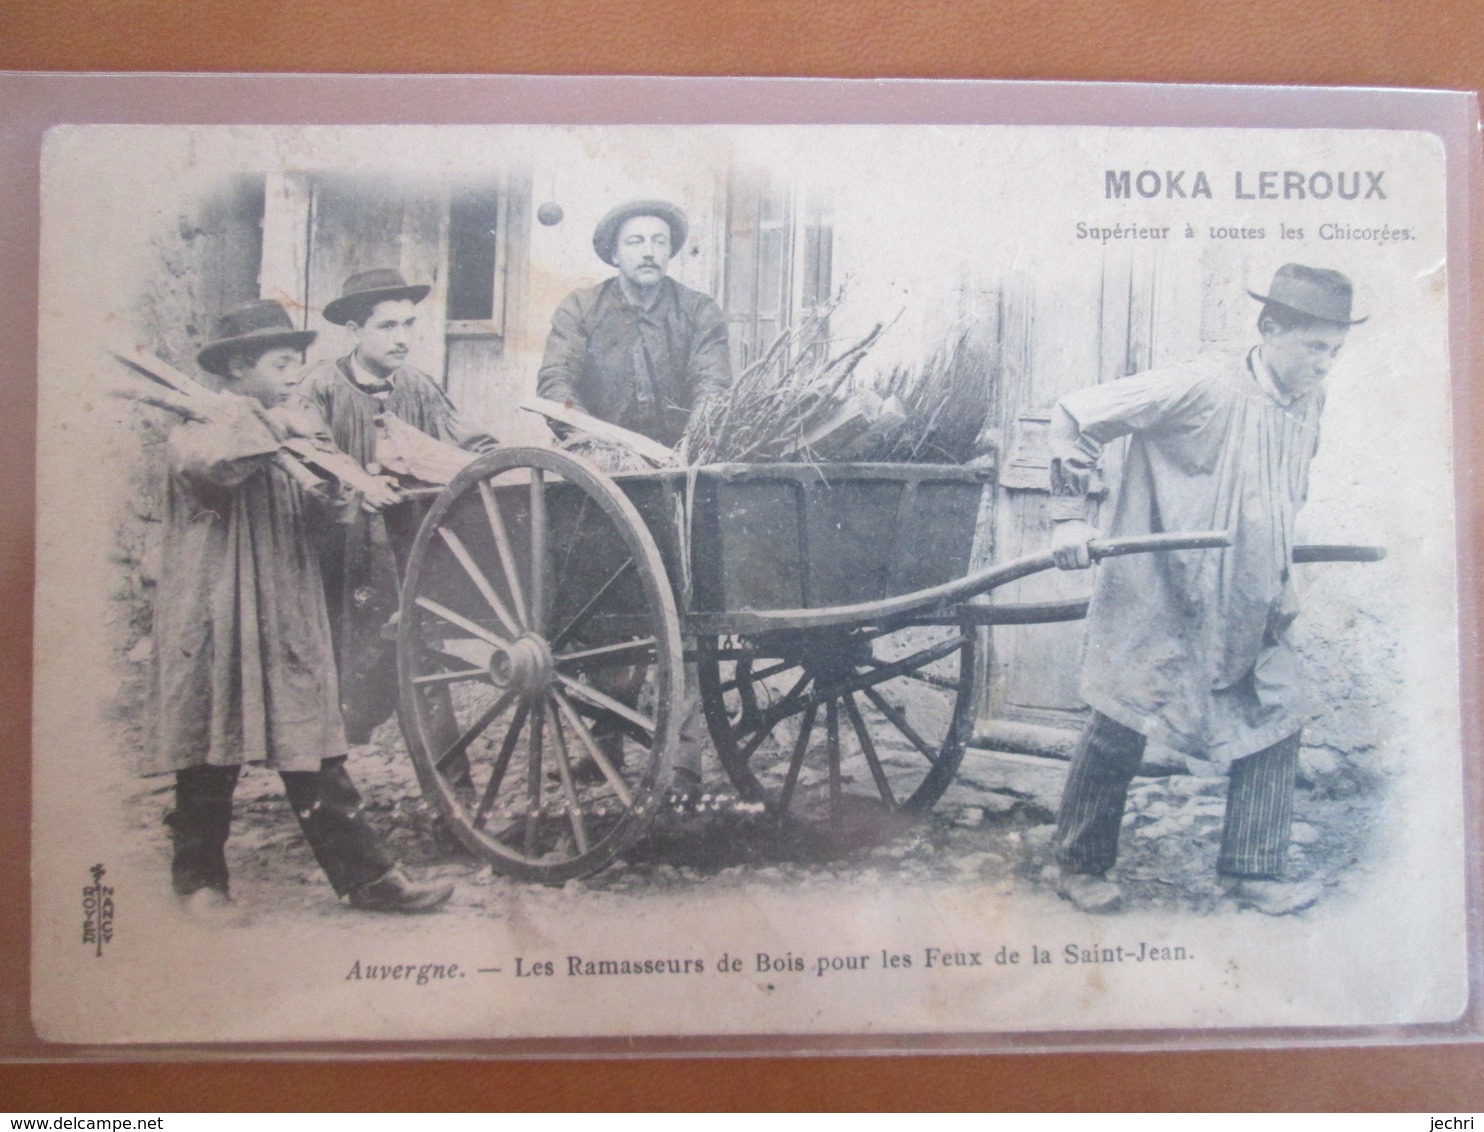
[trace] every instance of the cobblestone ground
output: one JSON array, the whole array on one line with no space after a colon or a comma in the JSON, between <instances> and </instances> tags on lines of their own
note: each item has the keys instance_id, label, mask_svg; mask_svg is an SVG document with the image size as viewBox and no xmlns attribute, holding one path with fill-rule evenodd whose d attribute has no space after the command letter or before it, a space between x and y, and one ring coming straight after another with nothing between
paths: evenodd
<instances>
[{"instance_id":1,"label":"cobblestone ground","mask_svg":"<svg viewBox=\"0 0 1484 1132\"><path fill-rule=\"evenodd\" d=\"M806 831L783 830L754 807L742 806L714 757L708 756L705 789L699 805L665 811L626 857L600 874L567 884L567 894L596 891L650 901L694 889L766 883L803 886L884 882L913 884L992 883L1007 891L1053 892L1052 824L1066 763L970 750L954 783L929 815L871 822L869 835L844 842ZM1183 909L1199 914L1235 910L1215 885L1214 863L1220 837L1225 779L1176 774L1136 779L1130 795L1118 872L1128 910ZM394 723L352 754L351 770L367 799L369 816L400 858L422 875L456 879L459 891L445 915L498 915L511 882L495 875L458 845L420 794ZM240 783L229 853L237 902L265 915L336 914L339 910L285 803L276 773L247 767ZM1333 893L1357 883L1383 792L1379 784L1327 779L1322 786L1302 785L1297 797L1290 875L1317 880ZM168 842L160 819L169 801L171 779L141 779L130 803L141 855L158 859L162 885L168 884Z\"/></svg>"}]
</instances>

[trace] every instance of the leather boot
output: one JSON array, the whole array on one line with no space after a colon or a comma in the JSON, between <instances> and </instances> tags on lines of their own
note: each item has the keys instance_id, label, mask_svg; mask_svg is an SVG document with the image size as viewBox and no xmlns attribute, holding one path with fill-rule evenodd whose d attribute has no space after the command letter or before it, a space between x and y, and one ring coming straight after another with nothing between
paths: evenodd
<instances>
[{"instance_id":1,"label":"leather boot","mask_svg":"<svg viewBox=\"0 0 1484 1132\"><path fill-rule=\"evenodd\" d=\"M397 864L364 816L362 798L346 771L344 756L322 761L320 772L281 772L287 795L315 857L338 895L343 896L383 878Z\"/></svg>"},{"instance_id":2,"label":"leather boot","mask_svg":"<svg viewBox=\"0 0 1484 1132\"><path fill-rule=\"evenodd\" d=\"M1312 882L1290 882L1275 878L1249 878L1222 875L1218 878L1220 886L1226 894L1236 900L1240 907L1250 908L1268 916L1289 915L1309 908L1319 900L1322 894L1321 886Z\"/></svg>"},{"instance_id":3,"label":"leather boot","mask_svg":"<svg viewBox=\"0 0 1484 1132\"><path fill-rule=\"evenodd\" d=\"M411 880L399 866L394 866L378 880L351 890L349 895L350 903L356 908L367 911L413 914L432 912L449 900L454 890L452 883L436 883L420 884Z\"/></svg>"},{"instance_id":4,"label":"leather boot","mask_svg":"<svg viewBox=\"0 0 1484 1132\"><path fill-rule=\"evenodd\" d=\"M1098 914L1114 911L1122 903L1122 891L1118 885L1110 881L1102 874L1075 873L1062 870L1058 879L1057 894L1083 912Z\"/></svg>"},{"instance_id":5,"label":"leather boot","mask_svg":"<svg viewBox=\"0 0 1484 1132\"><path fill-rule=\"evenodd\" d=\"M224 897L229 896L229 873L224 850L231 828L233 795L240 770L238 766L200 765L179 770L176 775L175 809L164 818L170 828L173 846L172 867L172 887L177 896L186 897L203 890L210 890Z\"/></svg>"}]
</instances>

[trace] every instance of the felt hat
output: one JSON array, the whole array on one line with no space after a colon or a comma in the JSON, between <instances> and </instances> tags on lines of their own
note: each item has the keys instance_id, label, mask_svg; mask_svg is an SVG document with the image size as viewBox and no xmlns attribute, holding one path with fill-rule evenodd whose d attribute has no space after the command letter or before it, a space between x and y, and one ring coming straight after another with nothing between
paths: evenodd
<instances>
[{"instance_id":1,"label":"felt hat","mask_svg":"<svg viewBox=\"0 0 1484 1132\"><path fill-rule=\"evenodd\" d=\"M360 307L390 300L406 299L418 303L430 293L431 287L427 285L409 285L399 271L392 269L374 269L353 275L345 280L340 296L325 305L322 313L326 321L343 326Z\"/></svg>"},{"instance_id":2,"label":"felt hat","mask_svg":"<svg viewBox=\"0 0 1484 1132\"><path fill-rule=\"evenodd\" d=\"M273 300L254 300L238 305L221 315L217 324L215 337L197 354L197 362L201 368L219 376L228 376L227 362L234 352L241 350L264 350L283 345L301 351L317 338L316 332L296 329L283 305Z\"/></svg>"},{"instance_id":3,"label":"felt hat","mask_svg":"<svg viewBox=\"0 0 1484 1132\"><path fill-rule=\"evenodd\" d=\"M1366 322L1366 317L1351 319L1353 290L1351 282L1346 276L1336 271L1291 263L1278 267L1267 295L1249 290L1249 295L1260 302L1276 304L1311 318L1346 326Z\"/></svg>"},{"instance_id":4,"label":"felt hat","mask_svg":"<svg viewBox=\"0 0 1484 1132\"><path fill-rule=\"evenodd\" d=\"M672 254L677 254L684 245L688 234L688 224L684 212L674 204L658 199L634 200L611 210L598 223L593 234L593 248L601 260L615 266L617 235L624 222L637 216L654 216L666 222L670 228Z\"/></svg>"}]
</instances>

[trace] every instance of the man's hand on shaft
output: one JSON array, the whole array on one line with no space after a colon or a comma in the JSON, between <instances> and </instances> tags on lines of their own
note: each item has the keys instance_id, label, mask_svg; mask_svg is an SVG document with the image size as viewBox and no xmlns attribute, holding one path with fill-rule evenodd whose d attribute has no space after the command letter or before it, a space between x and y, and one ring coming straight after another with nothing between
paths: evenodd
<instances>
[{"instance_id":1,"label":"man's hand on shaft","mask_svg":"<svg viewBox=\"0 0 1484 1132\"><path fill-rule=\"evenodd\" d=\"M1088 548L1088 541L1096 535L1096 530L1083 520L1072 519L1055 522L1051 550L1056 566L1062 570L1085 569L1091 565L1091 558Z\"/></svg>"},{"instance_id":2,"label":"man's hand on shaft","mask_svg":"<svg viewBox=\"0 0 1484 1132\"><path fill-rule=\"evenodd\" d=\"M367 512L377 512L399 503L401 499L394 480L386 476L376 475L371 478L379 486L379 490L373 491L368 487L361 500L362 509Z\"/></svg>"}]
</instances>

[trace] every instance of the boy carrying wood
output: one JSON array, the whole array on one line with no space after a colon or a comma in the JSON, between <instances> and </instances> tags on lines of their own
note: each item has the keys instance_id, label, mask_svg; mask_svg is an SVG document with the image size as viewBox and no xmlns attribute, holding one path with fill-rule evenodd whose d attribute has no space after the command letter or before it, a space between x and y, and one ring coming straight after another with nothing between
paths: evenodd
<instances>
[{"instance_id":1,"label":"boy carrying wood","mask_svg":"<svg viewBox=\"0 0 1484 1132\"><path fill-rule=\"evenodd\" d=\"M233 793L243 762L262 762L276 769L309 844L337 894L363 910L408 913L431 911L450 899L452 885L415 883L404 873L365 819L360 795L345 768L346 741L320 570L308 531L312 510L334 504L310 497L279 460L282 441L324 428L314 409L291 395L313 332L295 330L287 313L276 301L254 301L223 314L215 339L198 354L198 365L216 378L220 393L200 419L179 425L169 438L164 554L155 618L158 671L158 769L176 773L175 809L168 819L173 834L173 890L194 907L216 908L230 901L225 846L231 826ZM397 499L389 487L382 496L367 491L363 505L380 509Z\"/></svg>"},{"instance_id":2,"label":"boy carrying wood","mask_svg":"<svg viewBox=\"0 0 1484 1132\"><path fill-rule=\"evenodd\" d=\"M301 389L304 399L318 409L336 446L365 468L377 464L378 419L399 421L427 436L475 454L495 448L495 438L466 424L436 379L408 363L417 306L432 290L428 284L409 284L395 269L373 269L346 278L341 295L324 306L323 315L328 322L346 327L354 346L346 356L313 364L304 373ZM321 566L341 685L341 703L348 739L362 745L396 711L398 688L395 643L382 631L397 610L399 581L426 508L409 499L374 514L357 514L335 528L321 546ZM428 692L442 748L454 743L459 734L445 688ZM467 762L460 761L453 769L455 779L467 783Z\"/></svg>"}]
</instances>

